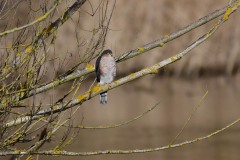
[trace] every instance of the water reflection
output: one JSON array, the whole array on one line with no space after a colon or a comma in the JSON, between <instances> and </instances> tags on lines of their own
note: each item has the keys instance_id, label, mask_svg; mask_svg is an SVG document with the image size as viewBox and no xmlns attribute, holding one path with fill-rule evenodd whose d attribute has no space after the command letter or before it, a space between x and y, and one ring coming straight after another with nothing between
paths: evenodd
<instances>
[{"instance_id":1,"label":"water reflection","mask_svg":"<svg viewBox=\"0 0 240 160\"><path fill-rule=\"evenodd\" d=\"M78 125L84 116L83 125L90 125L115 124L128 120L137 115L140 114L160 100L159 106L139 120L135 121L128 125L113 129L99 130L80 130L79 135L72 145L66 150L79 151L89 151L111 149L128 149L145 148L161 146L169 144L173 139L187 120L193 109L207 90L209 91L208 95L201 106L176 142L181 142L203 136L223 127L236 119L240 116L240 110L239 106L240 102L240 75L233 78L227 78L223 77L213 78L189 79L164 78L158 77L154 78L150 77L133 82L109 92L109 103L105 106L101 106L97 96L93 101L85 103L79 112L75 122ZM147 158L152 159L212 159L239 159L240 138L239 133L240 129L238 124L219 135L207 140L179 148L144 154L120 155L105 155L89 157L84 157L84 159L135 159L142 160ZM68 159L68 157L57 157L57 159ZM79 157L71 157L71 159L79 159Z\"/></svg>"}]
</instances>

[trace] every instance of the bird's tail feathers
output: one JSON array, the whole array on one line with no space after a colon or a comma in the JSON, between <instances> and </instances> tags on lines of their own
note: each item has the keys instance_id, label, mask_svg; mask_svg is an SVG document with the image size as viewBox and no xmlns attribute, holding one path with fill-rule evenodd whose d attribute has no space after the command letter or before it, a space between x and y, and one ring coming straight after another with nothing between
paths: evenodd
<instances>
[{"instance_id":1,"label":"bird's tail feathers","mask_svg":"<svg viewBox=\"0 0 240 160\"><path fill-rule=\"evenodd\" d=\"M100 104L106 104L107 102L107 92L104 92L100 94Z\"/></svg>"}]
</instances>

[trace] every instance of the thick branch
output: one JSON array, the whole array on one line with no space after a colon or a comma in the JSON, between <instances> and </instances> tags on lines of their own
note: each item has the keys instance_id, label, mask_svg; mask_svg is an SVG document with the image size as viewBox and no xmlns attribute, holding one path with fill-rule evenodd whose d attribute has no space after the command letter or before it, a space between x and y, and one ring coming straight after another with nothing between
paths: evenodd
<instances>
[{"instance_id":1,"label":"thick branch","mask_svg":"<svg viewBox=\"0 0 240 160\"><path fill-rule=\"evenodd\" d=\"M39 35L39 37L44 36L48 36L58 29L58 27L62 25L65 22L80 8L86 1L87 0L77 0L74 4L67 9L67 11L63 12L65 13L50 25L46 28L44 29L41 35Z\"/></svg>"}]
</instances>

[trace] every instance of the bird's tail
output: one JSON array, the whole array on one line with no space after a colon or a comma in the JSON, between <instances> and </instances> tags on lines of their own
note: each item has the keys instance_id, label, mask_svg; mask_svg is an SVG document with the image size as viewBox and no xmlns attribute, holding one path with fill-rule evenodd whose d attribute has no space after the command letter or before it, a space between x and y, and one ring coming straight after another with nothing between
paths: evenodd
<instances>
[{"instance_id":1,"label":"bird's tail","mask_svg":"<svg viewBox=\"0 0 240 160\"><path fill-rule=\"evenodd\" d=\"M100 104L106 104L107 102L107 92L104 92L100 94Z\"/></svg>"}]
</instances>

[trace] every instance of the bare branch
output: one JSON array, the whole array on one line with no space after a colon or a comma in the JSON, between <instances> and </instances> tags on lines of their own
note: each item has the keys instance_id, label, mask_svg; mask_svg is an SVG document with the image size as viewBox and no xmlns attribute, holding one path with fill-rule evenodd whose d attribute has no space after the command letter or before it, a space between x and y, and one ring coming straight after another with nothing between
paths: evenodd
<instances>
[{"instance_id":1,"label":"bare branch","mask_svg":"<svg viewBox=\"0 0 240 160\"><path fill-rule=\"evenodd\" d=\"M61 3L62 0L56 0L54 3L54 4L51 9L42 16L31 22L27 24L20 27L19 27L5 31L1 33L0 32L0 37L7 35L7 34L15 32L20 30L25 29L33 25L46 19L50 14L51 13L53 12L58 5L60 3Z\"/></svg>"},{"instance_id":2,"label":"bare branch","mask_svg":"<svg viewBox=\"0 0 240 160\"><path fill-rule=\"evenodd\" d=\"M182 143L173 144L160 147L143 149L125 150L111 150L97 151L81 152L77 152L59 151L55 151L51 150L47 151L40 151L32 152L32 154L43 155L48 155L75 156L89 156L93 155L112 154L125 154L142 153L159 151L169 149L181 147L201 141L202 141L217 135L228 129L233 126L239 122L240 122L240 118L238 118L238 119L229 124L224 127L209 134L205 136L182 142ZM0 156L11 155L24 155L28 154L27 152L22 150L17 150L19 151L0 151Z\"/></svg>"},{"instance_id":3,"label":"bare branch","mask_svg":"<svg viewBox=\"0 0 240 160\"><path fill-rule=\"evenodd\" d=\"M191 31L191 30L195 29L208 22L224 14L229 6L226 6L222 8L217 10L185 27L173 33L158 40L149 43L143 46L139 47L138 48L125 53L118 57L116 59L117 62L121 62L146 52L153 49L157 47L161 47L167 43ZM32 96L43 92L53 88L62 84L91 73L95 70L95 66L88 64L85 69L79 70L78 70L68 75L55 80L52 82L42 85L37 88L32 90L25 94L21 94L25 96L16 96L16 99L20 101L27 98ZM238 5L237 8L239 7Z\"/></svg>"},{"instance_id":4,"label":"bare branch","mask_svg":"<svg viewBox=\"0 0 240 160\"><path fill-rule=\"evenodd\" d=\"M120 86L129 82L137 79L144 76L157 73L159 69L180 59L188 53L197 46L206 40L225 22L234 11L238 9L240 5L240 1L236 1L233 6L230 6L225 13L222 19L221 19L205 34L194 42L183 51L176 55L162 61L152 66L148 67L145 68L137 72L131 74L127 76L115 81L112 83L108 85L100 86L98 85L94 87L90 90L85 93L86 94L79 95L77 99L74 99L67 103L58 104L50 108L43 110L42 110L37 113L33 117L27 116L18 118L9 122L5 124L5 127L8 127L17 125L25 122L29 120L29 118L36 119L44 115L49 114L61 112L68 109L80 104L103 92L107 91Z\"/></svg>"}]
</instances>

